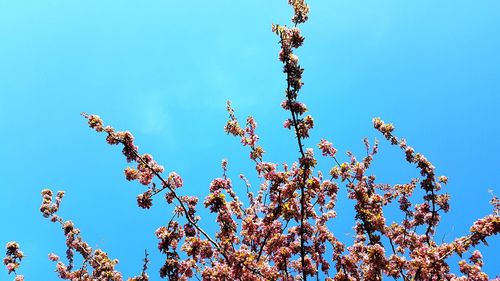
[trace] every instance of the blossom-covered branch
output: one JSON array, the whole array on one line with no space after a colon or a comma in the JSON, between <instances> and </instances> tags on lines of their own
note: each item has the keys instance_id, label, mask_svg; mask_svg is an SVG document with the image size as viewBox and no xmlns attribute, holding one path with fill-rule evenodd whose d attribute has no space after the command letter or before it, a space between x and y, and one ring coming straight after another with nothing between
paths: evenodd
<instances>
[{"instance_id":1,"label":"blossom-covered branch","mask_svg":"<svg viewBox=\"0 0 500 281\"><path fill-rule=\"evenodd\" d=\"M15 275L14 281L24 281L24 276L22 275L18 275L16 271L20 266L21 261L25 257L23 252L21 251L18 243L13 241L6 243L6 255L3 260L3 264L5 265L8 272L8 274L14 273Z\"/></svg>"},{"instance_id":2,"label":"blossom-covered branch","mask_svg":"<svg viewBox=\"0 0 500 281\"><path fill-rule=\"evenodd\" d=\"M42 203L40 210L43 216L50 219L52 222L60 224L66 237L66 243L67 249L65 254L69 264L65 264L56 254L50 253L48 257L51 261L56 262L56 271L59 277L64 280L79 281L103 280L112 281L123 281L122 273L114 269L118 263L117 259L110 259L107 253L100 249L93 250L88 243L83 240L80 234L80 230L74 226L73 221L66 221L57 214L64 195L63 191L57 192L55 202L53 202L53 192L49 189L45 189L41 191L42 197ZM126 279L129 281L148 281L149 277L146 272L147 266L147 253L142 273L138 276ZM78 269L74 269L74 254L76 251L82 258L82 264ZM92 270L88 270L89 265Z\"/></svg>"}]
</instances>

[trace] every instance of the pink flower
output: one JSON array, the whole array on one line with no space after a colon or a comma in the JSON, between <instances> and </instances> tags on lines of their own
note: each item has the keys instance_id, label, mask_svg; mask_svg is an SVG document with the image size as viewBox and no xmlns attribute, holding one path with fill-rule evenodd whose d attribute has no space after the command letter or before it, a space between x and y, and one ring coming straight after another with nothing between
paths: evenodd
<instances>
[{"instance_id":1,"label":"pink flower","mask_svg":"<svg viewBox=\"0 0 500 281\"><path fill-rule=\"evenodd\" d=\"M176 173L175 172L171 172L168 177L167 182L170 187L174 190L183 186L183 181L181 177Z\"/></svg>"},{"instance_id":2,"label":"pink flower","mask_svg":"<svg viewBox=\"0 0 500 281\"><path fill-rule=\"evenodd\" d=\"M320 143L318 145L319 149L322 151L322 155L325 156L335 157L337 150L334 148L332 143L324 139L321 139Z\"/></svg>"},{"instance_id":3,"label":"pink flower","mask_svg":"<svg viewBox=\"0 0 500 281\"><path fill-rule=\"evenodd\" d=\"M137 202L138 206L142 208L147 209L151 208L152 204L152 200L151 195L152 197L152 191L150 190L148 190L142 194L139 194L137 197Z\"/></svg>"},{"instance_id":4,"label":"pink flower","mask_svg":"<svg viewBox=\"0 0 500 281\"><path fill-rule=\"evenodd\" d=\"M6 266L7 269L10 274L13 270L14 272L16 268L17 269L19 265L15 263L8 263Z\"/></svg>"},{"instance_id":5,"label":"pink flower","mask_svg":"<svg viewBox=\"0 0 500 281\"><path fill-rule=\"evenodd\" d=\"M48 255L49 259L49 260L54 261L58 261L59 259L60 258L56 255L52 253L51 253Z\"/></svg>"}]
</instances>

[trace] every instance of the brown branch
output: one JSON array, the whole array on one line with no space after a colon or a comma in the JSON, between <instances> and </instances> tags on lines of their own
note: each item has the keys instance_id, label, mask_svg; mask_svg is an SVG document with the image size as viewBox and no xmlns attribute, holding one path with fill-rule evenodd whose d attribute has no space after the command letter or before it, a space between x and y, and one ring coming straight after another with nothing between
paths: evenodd
<instances>
[{"instance_id":1,"label":"brown branch","mask_svg":"<svg viewBox=\"0 0 500 281\"><path fill-rule=\"evenodd\" d=\"M305 195L306 171L310 168L307 166L303 168L303 174L302 183L300 184L301 194L300 203L301 207L300 214L300 241L301 245L300 248L302 276L304 281L307 281L307 276L304 270L305 258L306 253L305 252L304 229L304 222L305 210L304 212L305 204ZM291 91L290 76L289 72L287 72L287 98L289 105L292 118L293 126L295 130L295 134L297 139L297 145L298 143L300 153L302 158L306 158L303 150L303 146L300 135L298 129L298 124L296 115L292 108L292 102L293 102L289 93ZM285 64L285 69L289 68L288 60Z\"/></svg>"}]
</instances>

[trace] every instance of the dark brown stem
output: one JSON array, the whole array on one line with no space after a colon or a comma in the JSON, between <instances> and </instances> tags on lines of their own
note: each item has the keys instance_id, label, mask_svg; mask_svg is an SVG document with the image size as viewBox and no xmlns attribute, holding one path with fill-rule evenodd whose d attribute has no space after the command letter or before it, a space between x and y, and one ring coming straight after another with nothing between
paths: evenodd
<instances>
[{"instance_id":1,"label":"dark brown stem","mask_svg":"<svg viewBox=\"0 0 500 281\"><path fill-rule=\"evenodd\" d=\"M304 229L305 205L305 186L307 174L309 166L303 167L303 176L302 181L300 185L301 194L300 203L301 208L300 212L300 242L301 246L300 247L302 275L304 281L308 280L307 279L307 275L304 270L305 258L306 255L305 250ZM287 96L290 107L290 111L292 116L293 124L299 148L300 153L302 158L306 158L303 150L303 146L300 135L298 129L297 119L295 114L292 108L292 102L291 98L288 94L290 90L290 76L287 72ZM288 63L286 63L286 68L288 68Z\"/></svg>"},{"instance_id":2,"label":"dark brown stem","mask_svg":"<svg viewBox=\"0 0 500 281\"><path fill-rule=\"evenodd\" d=\"M425 235L426 235L427 244L430 245L430 232L434 223L436 211L435 208L435 199L434 186L431 190L431 194L432 198L431 202L432 204L432 213L431 220L428 225Z\"/></svg>"}]
</instances>

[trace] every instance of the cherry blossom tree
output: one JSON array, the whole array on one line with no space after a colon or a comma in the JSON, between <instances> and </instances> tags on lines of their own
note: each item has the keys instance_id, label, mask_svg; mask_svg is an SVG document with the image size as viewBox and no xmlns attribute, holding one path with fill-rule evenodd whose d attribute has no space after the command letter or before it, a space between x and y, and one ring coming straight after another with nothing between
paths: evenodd
<instances>
[{"instance_id":1,"label":"cherry blossom tree","mask_svg":"<svg viewBox=\"0 0 500 281\"><path fill-rule=\"evenodd\" d=\"M146 190L137 196L137 206L146 209L152 208L154 198L173 206L173 216L169 223L155 230L159 251L165 255L165 261L158 275L168 280L360 280L381 280L388 277L397 280L489 280L488 276L482 270L483 262L481 253L474 248L498 233L500 228L500 202L494 195L491 201L493 209L491 214L479 219L470 227L469 234L455 239L451 243L440 242L435 239L436 229L443 215L450 210L449 195L441 190L448 182L447 177L437 175L431 162L423 155L415 151L405 139L394 135L395 127L379 118L373 118L373 125L390 144L399 147L406 161L417 167L418 175L404 184L391 185L378 182L370 167L378 151L378 143L365 139L366 155L359 157L347 151L348 160L344 162L337 157L337 150L330 141L322 138L315 149L306 146L314 121L305 104L299 101L303 70L294 51L303 45L304 39L299 26L308 20L309 7L304 0L288 0L294 11L291 26L273 24L272 31L278 36L280 45L279 57L286 78L285 97L280 106L290 114L283 127L290 130L297 143L297 160L293 163L280 165L266 160L264 148L259 144L256 121L250 116L241 124L230 102L227 103L228 120L224 131L239 139L248 150L260 183L255 190L244 175L239 176L247 188L246 194L237 194L227 173L229 163L222 159L220 176L211 182L208 195L203 200L202 205L216 216L217 232L207 233L198 214L199 198L185 195L182 176L174 172L168 172L149 154L140 152L134 141L134 136L129 131L118 131L106 125L98 115L82 113L90 128L105 135L108 145L121 145L123 154L130 166L123 170L127 181L139 181ZM65 192L60 191L55 194L49 189L43 189L41 211L45 218L60 225L66 238L65 260L50 252L49 259L56 263L56 271L59 278L65 280L124 280L122 274L115 269L118 262L101 249L94 249L82 238L80 230L72 222L57 215ZM351 245L341 241L330 228L336 217L335 208L339 189L346 189L348 196L355 204L354 239ZM15 280L24 280L24 276L17 274L24 255L15 241L6 244L6 256L3 261L9 273L16 274ZM383 211L388 205L396 205L404 218L400 221L388 221ZM467 254L469 259L459 261L460 274L451 272L448 257ZM126 280L141 281L150 280L147 272L149 259L145 251L143 270L137 275ZM324 173L315 169L319 160L327 161L332 168ZM75 254L81 255L81 264L75 264Z\"/></svg>"}]
</instances>

